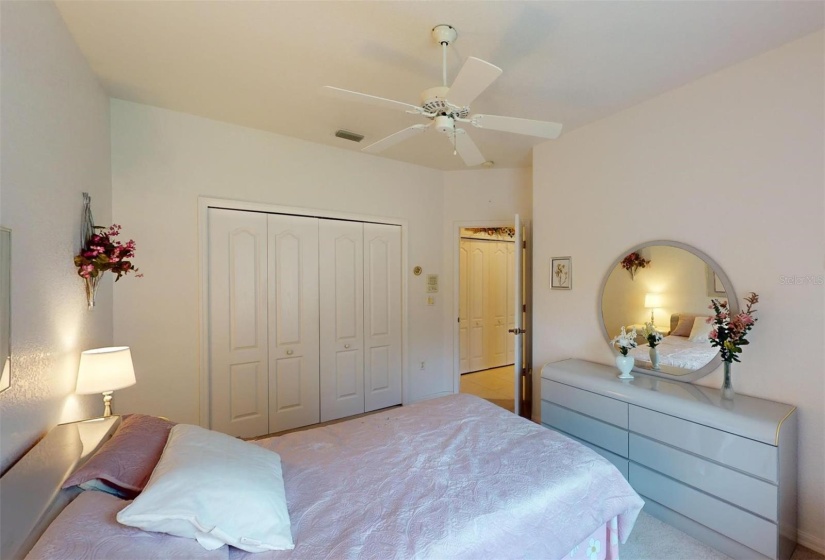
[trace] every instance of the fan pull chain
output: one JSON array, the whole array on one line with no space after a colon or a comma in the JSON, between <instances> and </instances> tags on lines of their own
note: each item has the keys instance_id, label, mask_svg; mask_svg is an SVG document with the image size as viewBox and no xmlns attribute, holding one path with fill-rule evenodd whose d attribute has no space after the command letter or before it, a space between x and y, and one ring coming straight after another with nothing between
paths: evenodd
<instances>
[{"instance_id":1,"label":"fan pull chain","mask_svg":"<svg viewBox=\"0 0 825 560\"><path fill-rule=\"evenodd\" d=\"M453 138L454 150L453 155L456 156L457 154L457 142L456 133L454 129L452 136Z\"/></svg>"}]
</instances>

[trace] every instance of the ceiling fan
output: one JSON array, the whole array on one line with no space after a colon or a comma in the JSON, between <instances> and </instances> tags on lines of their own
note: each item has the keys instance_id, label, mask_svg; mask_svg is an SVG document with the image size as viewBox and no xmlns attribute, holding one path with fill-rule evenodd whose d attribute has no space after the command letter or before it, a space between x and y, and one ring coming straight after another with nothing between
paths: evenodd
<instances>
[{"instance_id":1,"label":"ceiling fan","mask_svg":"<svg viewBox=\"0 0 825 560\"><path fill-rule=\"evenodd\" d=\"M432 37L442 48L442 85L427 89L422 92L420 106L329 86L321 87L322 94L350 101L360 102L422 116L430 120L429 124L415 124L363 148L364 152L377 153L432 128L448 137L453 146L454 154L459 154L467 166L477 166L487 161L465 130L455 123L467 123L475 127L551 139L558 138L563 126L557 123L510 117L478 114L469 115L469 106L487 87L501 75L501 69L485 61L472 57L467 59L451 86L447 87L447 70L446 66L447 48L457 37L457 32L452 26L443 24L432 28Z\"/></svg>"}]
</instances>

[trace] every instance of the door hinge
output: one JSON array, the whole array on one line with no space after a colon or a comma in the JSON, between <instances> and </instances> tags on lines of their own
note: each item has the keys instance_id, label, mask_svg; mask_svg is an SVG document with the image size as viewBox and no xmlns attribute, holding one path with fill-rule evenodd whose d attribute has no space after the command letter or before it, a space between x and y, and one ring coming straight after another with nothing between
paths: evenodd
<instances>
[{"instance_id":1,"label":"door hinge","mask_svg":"<svg viewBox=\"0 0 825 560\"><path fill-rule=\"evenodd\" d=\"M522 376L526 376L525 377L528 375L528 371L526 367L523 367L522 370Z\"/></svg>"},{"instance_id":2,"label":"door hinge","mask_svg":"<svg viewBox=\"0 0 825 560\"><path fill-rule=\"evenodd\" d=\"M523 304L522 307L522 312L526 313L527 310L526 305L527 304Z\"/></svg>"},{"instance_id":3,"label":"door hinge","mask_svg":"<svg viewBox=\"0 0 825 560\"><path fill-rule=\"evenodd\" d=\"M527 247L527 243L526 240L523 240L522 247L524 249L528 248Z\"/></svg>"}]
</instances>

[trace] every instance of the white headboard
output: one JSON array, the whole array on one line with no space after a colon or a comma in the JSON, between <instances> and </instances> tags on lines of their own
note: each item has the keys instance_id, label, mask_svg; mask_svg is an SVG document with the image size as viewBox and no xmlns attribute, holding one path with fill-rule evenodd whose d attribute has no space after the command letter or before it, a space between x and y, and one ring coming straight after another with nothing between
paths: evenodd
<instances>
[{"instance_id":1,"label":"white headboard","mask_svg":"<svg viewBox=\"0 0 825 560\"><path fill-rule=\"evenodd\" d=\"M120 415L59 425L53 429L9 470L0 480L0 558L7 560L23 558L36 542L45 529L65 506L80 492L76 489L61 490L61 486L71 473L88 460L99 447L110 438L120 424Z\"/></svg>"}]
</instances>

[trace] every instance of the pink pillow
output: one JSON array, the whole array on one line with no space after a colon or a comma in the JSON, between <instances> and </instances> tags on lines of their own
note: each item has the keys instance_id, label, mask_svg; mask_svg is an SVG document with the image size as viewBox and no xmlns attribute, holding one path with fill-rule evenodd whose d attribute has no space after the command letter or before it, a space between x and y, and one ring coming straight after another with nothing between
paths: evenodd
<instances>
[{"instance_id":1,"label":"pink pillow","mask_svg":"<svg viewBox=\"0 0 825 560\"><path fill-rule=\"evenodd\" d=\"M691 314L684 314L679 317L678 325L677 325L670 334L673 336L677 336L688 337L690 334L694 324L696 316Z\"/></svg>"},{"instance_id":2,"label":"pink pillow","mask_svg":"<svg viewBox=\"0 0 825 560\"><path fill-rule=\"evenodd\" d=\"M106 490L108 488L115 490L115 494L127 497L134 497L142 491L159 460L168 438L169 433L175 423L161 418L138 414L125 416L115 434L79 469L64 482L63 488L78 485L86 489Z\"/></svg>"}]
</instances>

